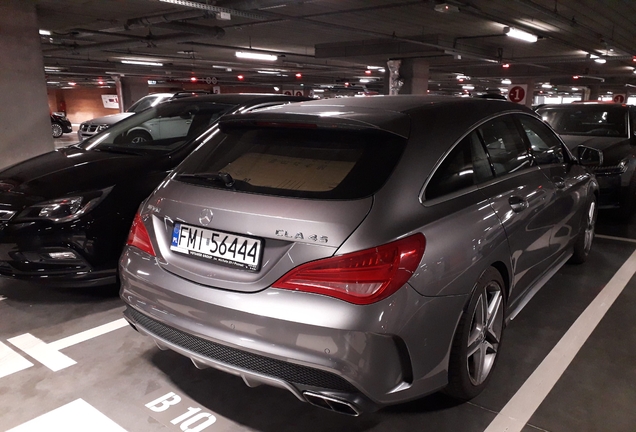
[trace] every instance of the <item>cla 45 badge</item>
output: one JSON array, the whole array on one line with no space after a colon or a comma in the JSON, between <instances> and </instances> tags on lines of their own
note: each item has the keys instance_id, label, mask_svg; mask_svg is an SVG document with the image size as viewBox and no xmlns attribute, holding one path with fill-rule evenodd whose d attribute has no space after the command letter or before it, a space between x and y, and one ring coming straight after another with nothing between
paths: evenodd
<instances>
[{"instance_id":1,"label":"cla 45 badge","mask_svg":"<svg viewBox=\"0 0 636 432\"><path fill-rule=\"evenodd\" d=\"M276 234L277 236L295 240L303 240L306 238L311 241L323 243L328 243L328 236L320 236L313 234L306 237L304 235L301 231L293 235L289 233L285 230L276 230Z\"/></svg>"}]
</instances>

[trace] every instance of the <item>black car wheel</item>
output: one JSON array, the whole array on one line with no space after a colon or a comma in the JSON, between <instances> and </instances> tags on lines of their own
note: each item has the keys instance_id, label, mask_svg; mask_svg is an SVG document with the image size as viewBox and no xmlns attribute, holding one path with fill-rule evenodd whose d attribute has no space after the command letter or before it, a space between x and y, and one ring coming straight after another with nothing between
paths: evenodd
<instances>
[{"instance_id":1,"label":"black car wheel","mask_svg":"<svg viewBox=\"0 0 636 432\"><path fill-rule=\"evenodd\" d=\"M152 141L152 136L147 132L140 130L134 130L127 134L126 139L127 143L141 143L145 142Z\"/></svg>"},{"instance_id":2,"label":"black car wheel","mask_svg":"<svg viewBox=\"0 0 636 432\"><path fill-rule=\"evenodd\" d=\"M52 130L52 134L53 138L58 138L62 136L63 134L63 130L62 126L57 123L53 123L51 124Z\"/></svg>"},{"instance_id":3,"label":"black car wheel","mask_svg":"<svg viewBox=\"0 0 636 432\"><path fill-rule=\"evenodd\" d=\"M462 315L455 335L449 361L449 384L445 390L446 394L461 400L468 400L474 398L484 389L492 374L493 369L497 360L504 328L504 308L505 304L504 283L501 275L494 267L489 267L482 274L475 286L469 302Z\"/></svg>"},{"instance_id":4,"label":"black car wheel","mask_svg":"<svg viewBox=\"0 0 636 432\"><path fill-rule=\"evenodd\" d=\"M573 249L573 254L569 262L575 264L579 264L585 262L590 251L594 236L596 219L598 210L597 208L595 195L591 195L584 214L579 233L575 242Z\"/></svg>"}]
</instances>

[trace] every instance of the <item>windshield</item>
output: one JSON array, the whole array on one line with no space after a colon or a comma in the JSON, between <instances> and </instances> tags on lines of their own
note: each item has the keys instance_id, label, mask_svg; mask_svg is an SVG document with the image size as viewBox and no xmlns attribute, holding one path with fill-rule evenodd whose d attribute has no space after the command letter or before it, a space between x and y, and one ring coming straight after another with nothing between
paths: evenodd
<instances>
[{"instance_id":1,"label":"windshield","mask_svg":"<svg viewBox=\"0 0 636 432\"><path fill-rule=\"evenodd\" d=\"M230 129L224 133L214 127L211 132L200 136L201 145L178 168L175 177L178 181L214 188L230 188L236 191L280 196L323 199L355 199L372 195L384 184L396 165L405 147L406 140L382 131L364 131L276 128L262 128Z\"/></svg>"},{"instance_id":2,"label":"windshield","mask_svg":"<svg viewBox=\"0 0 636 432\"><path fill-rule=\"evenodd\" d=\"M221 104L212 102L180 100L157 105L117 123L104 131L80 143L78 147L90 150L145 154L159 152L166 152L174 150L202 133L218 120L222 115L230 111L235 105Z\"/></svg>"},{"instance_id":3,"label":"windshield","mask_svg":"<svg viewBox=\"0 0 636 432\"><path fill-rule=\"evenodd\" d=\"M627 110L619 106L587 105L566 105L568 106L543 108L538 109L537 112L558 134L567 135L605 136L616 137L627 137Z\"/></svg>"}]
</instances>

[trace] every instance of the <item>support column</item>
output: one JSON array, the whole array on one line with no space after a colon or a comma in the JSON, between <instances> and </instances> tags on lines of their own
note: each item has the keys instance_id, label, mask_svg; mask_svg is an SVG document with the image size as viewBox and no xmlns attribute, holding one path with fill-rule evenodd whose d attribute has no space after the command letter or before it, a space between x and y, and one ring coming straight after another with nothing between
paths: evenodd
<instances>
[{"instance_id":1,"label":"support column","mask_svg":"<svg viewBox=\"0 0 636 432\"><path fill-rule=\"evenodd\" d=\"M0 5L0 75L0 155L0 169L54 149L49 113L46 82L35 3L31 0L1 0Z\"/></svg>"},{"instance_id":2,"label":"support column","mask_svg":"<svg viewBox=\"0 0 636 432\"><path fill-rule=\"evenodd\" d=\"M404 82L399 94L427 95L429 76L429 64L425 59L413 58L409 58L407 59L402 59L402 63L400 69L400 75Z\"/></svg>"},{"instance_id":3,"label":"support column","mask_svg":"<svg viewBox=\"0 0 636 432\"><path fill-rule=\"evenodd\" d=\"M119 102L120 112L124 112L134 103L142 97L148 95L148 83L146 78L134 77L117 77L115 80Z\"/></svg>"},{"instance_id":4,"label":"support column","mask_svg":"<svg viewBox=\"0 0 636 432\"><path fill-rule=\"evenodd\" d=\"M586 94L587 98L584 98L584 100L590 100L595 101L599 99L600 87L600 85L590 85L589 87L588 85L589 93L590 94Z\"/></svg>"}]
</instances>

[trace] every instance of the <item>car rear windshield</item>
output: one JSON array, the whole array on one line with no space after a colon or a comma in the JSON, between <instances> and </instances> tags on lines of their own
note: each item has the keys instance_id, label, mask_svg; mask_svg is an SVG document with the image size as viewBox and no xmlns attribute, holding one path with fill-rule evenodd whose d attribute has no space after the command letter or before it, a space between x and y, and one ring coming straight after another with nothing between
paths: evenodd
<instances>
[{"instance_id":1,"label":"car rear windshield","mask_svg":"<svg viewBox=\"0 0 636 432\"><path fill-rule=\"evenodd\" d=\"M176 180L209 187L280 196L323 199L355 199L372 195L385 183L398 161L404 149L406 140L389 133L377 131L363 131L281 128L256 128L252 129L233 129L222 133L190 155L178 169L176 175Z\"/></svg>"},{"instance_id":2,"label":"car rear windshield","mask_svg":"<svg viewBox=\"0 0 636 432\"><path fill-rule=\"evenodd\" d=\"M569 135L607 136L614 137L627 137L627 110L621 107L597 105L567 105L569 106L539 109L537 112L558 134Z\"/></svg>"}]
</instances>

